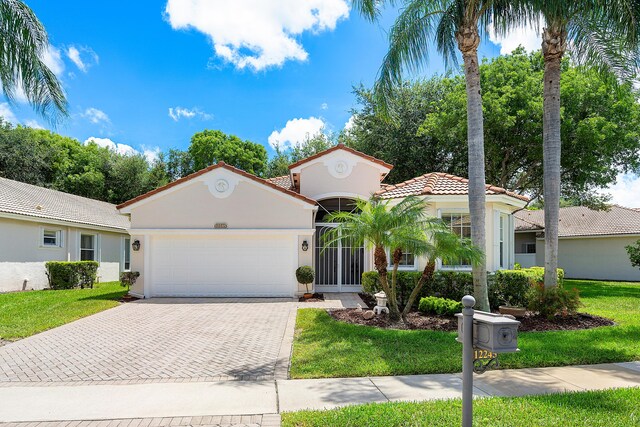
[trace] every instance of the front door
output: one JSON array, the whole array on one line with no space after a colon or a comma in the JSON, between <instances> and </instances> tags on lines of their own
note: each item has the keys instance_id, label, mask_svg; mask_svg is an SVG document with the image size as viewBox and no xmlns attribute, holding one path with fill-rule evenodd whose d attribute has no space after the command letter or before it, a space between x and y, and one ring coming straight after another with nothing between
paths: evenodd
<instances>
[{"instance_id":1,"label":"front door","mask_svg":"<svg viewBox=\"0 0 640 427\"><path fill-rule=\"evenodd\" d=\"M362 246L354 247L347 242L343 241L334 242L330 247L324 248L323 236L330 230L336 226L335 224L316 224L315 252L316 290L323 292L357 292L361 290L361 280L362 274L365 270L365 248Z\"/></svg>"}]
</instances>

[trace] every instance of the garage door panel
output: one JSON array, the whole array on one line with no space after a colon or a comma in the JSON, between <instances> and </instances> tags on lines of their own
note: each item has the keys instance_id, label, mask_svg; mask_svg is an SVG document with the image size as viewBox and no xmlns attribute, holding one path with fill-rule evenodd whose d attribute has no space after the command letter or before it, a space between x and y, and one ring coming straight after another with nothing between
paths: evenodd
<instances>
[{"instance_id":1,"label":"garage door panel","mask_svg":"<svg viewBox=\"0 0 640 427\"><path fill-rule=\"evenodd\" d=\"M294 271L295 249L296 241L290 237L282 236L211 238L187 237L155 238L151 244L151 292L152 296L279 296L292 295L295 285Z\"/></svg>"}]
</instances>

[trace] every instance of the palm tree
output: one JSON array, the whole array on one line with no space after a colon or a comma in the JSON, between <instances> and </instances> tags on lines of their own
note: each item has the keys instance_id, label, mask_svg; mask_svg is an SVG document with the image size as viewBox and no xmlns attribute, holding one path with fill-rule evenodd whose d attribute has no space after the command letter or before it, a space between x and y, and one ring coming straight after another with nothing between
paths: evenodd
<instances>
[{"instance_id":1,"label":"palm tree","mask_svg":"<svg viewBox=\"0 0 640 427\"><path fill-rule=\"evenodd\" d=\"M634 78L638 70L637 52L640 40L639 36L638 21L640 17L640 9L634 0L593 0L582 2L536 0L529 2L533 7L535 14L541 15L545 26L542 33L542 52L544 60L543 110L543 146L545 245L545 270L544 279L545 287L557 286L559 212L561 185L561 112L560 93L561 61L569 46L572 54L571 59L580 65L593 66L603 71L612 71L620 78L625 79Z\"/></svg>"},{"instance_id":2,"label":"palm tree","mask_svg":"<svg viewBox=\"0 0 640 427\"><path fill-rule=\"evenodd\" d=\"M0 0L0 80L4 92L9 101L13 101L17 90L23 90L26 97L29 102L37 112L54 123L67 114L67 102L61 84L53 72L47 67L42 58L49 45L48 38L46 31L32 10L20 0Z\"/></svg>"},{"instance_id":3,"label":"palm tree","mask_svg":"<svg viewBox=\"0 0 640 427\"><path fill-rule=\"evenodd\" d=\"M339 212L328 215L329 221L338 223L338 226L324 235L323 247L328 248L339 240L349 242L351 247L366 245L374 250L374 263L381 285L389 300L390 318L396 320L403 318L406 322L406 316L423 285L430 280L435 269L435 259L440 258L446 261L463 258L476 262L482 260L482 252L474 248L469 240L461 240L459 236L451 232L441 219L426 216L426 201L416 197L407 197L397 204L375 198L356 201L356 209L352 212ZM422 276L401 313L396 292L397 272L403 252L408 252L418 256L427 256L429 261ZM391 284L388 278L388 268L387 249L392 250L392 260L393 266Z\"/></svg>"},{"instance_id":4,"label":"palm tree","mask_svg":"<svg viewBox=\"0 0 640 427\"><path fill-rule=\"evenodd\" d=\"M406 0L402 1L388 0L388 4L402 3L403 7L389 34L390 46L381 66L374 88L374 94L383 113L387 113L387 100L392 95L394 87L401 83L403 68L407 67L416 70L427 60L430 43L435 41L436 47L447 62L457 62L456 45L463 58L467 99L467 141L468 147L469 205L472 240L475 246L484 250L486 246L485 218L486 214L486 193L483 119L479 66L477 51L481 32L484 33L488 22L492 21L498 33L502 33L512 24L522 21L526 15L526 9L511 5L509 0ZM474 294L480 310L489 310L486 264L484 259L473 267ZM379 14L379 7L386 2L379 0L353 0L354 6L367 18L375 22Z\"/></svg>"}]
</instances>

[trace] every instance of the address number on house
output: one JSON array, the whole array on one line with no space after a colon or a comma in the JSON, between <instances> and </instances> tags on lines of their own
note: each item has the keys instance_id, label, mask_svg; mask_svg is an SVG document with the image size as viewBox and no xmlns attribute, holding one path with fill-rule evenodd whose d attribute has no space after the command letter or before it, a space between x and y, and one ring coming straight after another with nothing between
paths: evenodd
<instances>
[{"instance_id":1,"label":"address number on house","mask_svg":"<svg viewBox=\"0 0 640 427\"><path fill-rule=\"evenodd\" d=\"M475 348L477 349L474 349L474 360L490 359L494 359L498 357L498 354L487 350L481 349Z\"/></svg>"}]
</instances>

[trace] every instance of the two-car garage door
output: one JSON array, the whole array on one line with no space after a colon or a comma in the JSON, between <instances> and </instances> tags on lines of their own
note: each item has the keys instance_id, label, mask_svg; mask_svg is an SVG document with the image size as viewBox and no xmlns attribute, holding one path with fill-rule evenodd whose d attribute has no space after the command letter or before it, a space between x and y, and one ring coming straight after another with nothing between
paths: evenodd
<instances>
[{"instance_id":1,"label":"two-car garage door","mask_svg":"<svg viewBox=\"0 0 640 427\"><path fill-rule=\"evenodd\" d=\"M182 297L199 296L221 297L226 296L292 296L295 288L294 261L297 257L295 240L291 236L281 235L255 236L225 236L212 237L188 236L154 236L151 241L150 261L150 296L178 296Z\"/></svg>"}]
</instances>

